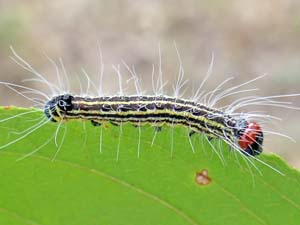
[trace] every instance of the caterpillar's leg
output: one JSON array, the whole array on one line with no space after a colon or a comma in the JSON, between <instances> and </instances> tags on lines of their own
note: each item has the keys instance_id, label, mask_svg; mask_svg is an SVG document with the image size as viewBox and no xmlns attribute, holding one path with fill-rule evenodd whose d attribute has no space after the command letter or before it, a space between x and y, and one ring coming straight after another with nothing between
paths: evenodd
<instances>
[{"instance_id":1,"label":"caterpillar's leg","mask_svg":"<svg viewBox=\"0 0 300 225\"><path fill-rule=\"evenodd\" d=\"M209 136L207 139L209 139L207 140L211 142L211 141L215 138Z\"/></svg>"},{"instance_id":2,"label":"caterpillar's leg","mask_svg":"<svg viewBox=\"0 0 300 225\"><path fill-rule=\"evenodd\" d=\"M192 137L196 132L192 130L192 131L189 132L189 137Z\"/></svg>"},{"instance_id":3,"label":"caterpillar's leg","mask_svg":"<svg viewBox=\"0 0 300 225\"><path fill-rule=\"evenodd\" d=\"M91 120L91 124L94 126L101 126L102 125L99 121L93 120Z\"/></svg>"},{"instance_id":4,"label":"caterpillar's leg","mask_svg":"<svg viewBox=\"0 0 300 225\"><path fill-rule=\"evenodd\" d=\"M152 139L151 146L153 146L157 133L161 131L162 129L162 127L160 126L155 126L154 129L155 130L154 135Z\"/></svg>"},{"instance_id":5,"label":"caterpillar's leg","mask_svg":"<svg viewBox=\"0 0 300 225\"><path fill-rule=\"evenodd\" d=\"M155 132L160 132L162 129L162 127L155 127Z\"/></svg>"},{"instance_id":6,"label":"caterpillar's leg","mask_svg":"<svg viewBox=\"0 0 300 225\"><path fill-rule=\"evenodd\" d=\"M139 123L135 123L131 125L135 128L139 128L140 127Z\"/></svg>"},{"instance_id":7,"label":"caterpillar's leg","mask_svg":"<svg viewBox=\"0 0 300 225\"><path fill-rule=\"evenodd\" d=\"M110 121L111 124L115 126L119 126L121 125L115 122Z\"/></svg>"}]
</instances>

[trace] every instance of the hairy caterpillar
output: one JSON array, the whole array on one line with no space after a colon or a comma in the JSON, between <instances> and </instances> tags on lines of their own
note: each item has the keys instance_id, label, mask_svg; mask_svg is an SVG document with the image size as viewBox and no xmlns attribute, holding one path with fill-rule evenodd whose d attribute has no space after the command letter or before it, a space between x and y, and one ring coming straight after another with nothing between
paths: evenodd
<instances>
[{"instance_id":1,"label":"hairy caterpillar","mask_svg":"<svg viewBox=\"0 0 300 225\"><path fill-rule=\"evenodd\" d=\"M122 78L119 67L113 67L118 74L120 90L119 95L113 96L102 96L101 88L103 77L103 70L101 69L98 95L94 97L88 95L91 86L96 87L91 81L88 75L85 73L87 81L87 90L85 94L77 95L71 93L62 80L69 81L62 63L61 64L63 76L61 76L58 66L50 59L55 66L57 73L58 86L49 82L44 76L40 74L28 63L23 59L12 49L15 61L26 70L32 73L35 77L32 81L42 83L47 85L51 92L51 97L48 93L24 86L3 82L1 83L39 106L41 110L45 113L46 117L35 125L26 130L24 135L0 147L2 149L26 137L49 122L55 122L59 123L56 135L62 122L79 119L84 120L90 120L94 126L98 126L108 122L120 126L125 123L129 123L139 128L139 133L142 125L150 123L158 132L163 125L174 126L183 126L190 130L188 139L192 135L198 133L202 133L206 135L208 139L214 138L218 138L226 142L237 152L250 157L272 168L271 166L266 164L255 156L261 154L264 136L264 132L269 132L262 129L260 121L263 121L276 118L271 116L258 113L244 113L234 112L238 109L246 105L268 105L288 108L299 109L296 107L290 106L289 102L278 101L274 99L292 96L297 96L298 94L262 97L252 96L239 99L228 106L219 108L215 107L218 101L231 95L252 91L256 89L239 90L240 88L263 77L261 76L236 86L224 90L223 87L231 78L227 79L210 92L202 93L202 87L211 74L211 69L213 65L213 59L206 76L201 83L193 98L189 101L180 97L180 90L186 83L183 78L184 73L179 55L178 55L180 66L178 79L174 89L175 93L174 96L166 95L163 91L164 83L162 78L161 65L161 61L159 67L159 75L156 82L152 73L152 82L154 95L143 95L139 84L139 80L134 71L125 63L123 63L132 76L136 89L137 95L124 95L122 87ZM42 97L43 98L30 97L33 95ZM102 54L101 56L101 67L102 69ZM14 118L7 118L2 121Z\"/></svg>"},{"instance_id":2,"label":"hairy caterpillar","mask_svg":"<svg viewBox=\"0 0 300 225\"><path fill-rule=\"evenodd\" d=\"M220 138L226 140L231 143L238 143L241 151L248 155L254 156L262 152L263 133L258 123L254 122L249 122L244 119L235 119L229 115L227 115L222 111L210 108L202 104L198 104L194 102L180 99L162 96L122 96L93 98L73 96L68 94L55 97L45 104L44 112L48 119L54 122L59 122L65 120L71 120L80 119L89 120L96 126L102 123L109 122L119 125L123 123L130 123L136 126L140 126L144 124L150 124L158 129L165 124L170 126L177 125L185 126L191 130L190 135L197 133L204 133L211 138Z\"/></svg>"}]
</instances>

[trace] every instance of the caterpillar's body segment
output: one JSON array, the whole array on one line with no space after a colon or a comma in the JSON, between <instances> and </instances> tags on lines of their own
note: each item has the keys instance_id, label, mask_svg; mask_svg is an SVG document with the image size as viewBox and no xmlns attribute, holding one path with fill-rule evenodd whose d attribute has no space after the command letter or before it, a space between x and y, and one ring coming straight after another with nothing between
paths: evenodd
<instances>
[{"instance_id":1,"label":"caterpillar's body segment","mask_svg":"<svg viewBox=\"0 0 300 225\"><path fill-rule=\"evenodd\" d=\"M67 120L83 119L92 121L93 124L101 125L102 123L109 122L116 124L130 123L134 125L139 126L146 124L150 124L156 127L160 127L164 125L174 126L179 125L187 127L193 132L200 133L204 133L210 138L221 138L237 145L241 151L247 155L255 156L262 152L263 134L259 124L255 122L249 122L244 119L236 119L219 110L214 109L198 103L177 98L162 96L124 96L102 97L95 98L74 96L67 94L54 97L45 104L44 111L49 120L56 122Z\"/></svg>"}]
</instances>

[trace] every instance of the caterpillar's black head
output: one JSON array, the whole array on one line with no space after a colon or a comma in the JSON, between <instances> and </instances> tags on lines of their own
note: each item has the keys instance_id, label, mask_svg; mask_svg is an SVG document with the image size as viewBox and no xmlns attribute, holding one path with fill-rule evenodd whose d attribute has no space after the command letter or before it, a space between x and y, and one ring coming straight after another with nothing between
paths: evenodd
<instances>
[{"instance_id":1,"label":"caterpillar's black head","mask_svg":"<svg viewBox=\"0 0 300 225\"><path fill-rule=\"evenodd\" d=\"M74 97L72 95L68 94L64 94L64 95L57 96L52 98L51 100L47 102L44 108L44 112L47 118L52 121L55 122L61 121L66 113L67 112L73 109L72 101Z\"/></svg>"}]
</instances>

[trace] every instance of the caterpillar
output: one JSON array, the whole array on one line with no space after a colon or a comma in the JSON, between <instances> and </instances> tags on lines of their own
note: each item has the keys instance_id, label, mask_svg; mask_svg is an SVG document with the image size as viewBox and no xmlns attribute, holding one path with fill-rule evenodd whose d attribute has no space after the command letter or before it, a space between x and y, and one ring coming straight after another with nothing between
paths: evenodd
<instances>
[{"instance_id":1,"label":"caterpillar","mask_svg":"<svg viewBox=\"0 0 300 225\"><path fill-rule=\"evenodd\" d=\"M275 99L296 96L300 94L277 95L260 97L254 96L243 97L226 106L215 107L220 100L230 96L253 91L258 89L240 89L248 84L258 80L266 75L263 75L224 90L223 86L234 78L229 78L217 85L215 89L205 93L202 89L206 81L211 75L214 57L213 56L207 73L194 95L190 100L181 97L180 92L187 82L184 78L184 72L180 56L176 46L175 47L180 66L177 81L174 88L174 96L166 95L163 90L165 84L162 77L161 54L159 48L159 64L158 77L156 82L154 76L154 66L152 73L152 85L154 94L146 95L142 93L138 77L135 72L134 67L130 68L124 61L123 65L131 75L137 92L134 96L123 94L122 79L119 66L112 66L117 73L120 90L118 95L103 96L102 92L103 74L103 67L102 54L100 50L100 72L98 94L93 96L89 95L91 85L94 89L98 89L84 70L82 70L87 81L87 88L84 94L78 95L71 93L68 83L69 79L63 64L60 59L61 68L51 59L47 57L56 69L58 85L51 83L11 48L14 56L12 60L35 76L30 81L45 84L50 90L51 94L29 87L1 81L0 83L34 103L46 115L43 119L33 126L25 130L22 136L0 147L2 149L21 140L49 122L59 123L55 138L55 142L60 125L64 122L72 120L88 120L95 126L101 126L107 122L118 126L129 123L138 128L146 124L153 126L156 134L165 125L172 127L177 126L186 127L189 131L188 138L196 134L204 134L209 142L212 139L219 139L225 141L235 151L245 156L258 161L280 173L277 169L265 163L257 157L263 150L264 134L269 133L290 138L284 134L263 130L262 124L270 120L279 118L257 112L242 113L236 111L246 105L263 105L295 109L300 109L287 102ZM37 111L35 110L0 120L0 123L28 113ZM36 152L50 141L49 139L44 145L34 150L26 156ZM63 72L61 76L60 69ZM59 152L59 148L55 155Z\"/></svg>"},{"instance_id":2,"label":"caterpillar","mask_svg":"<svg viewBox=\"0 0 300 225\"><path fill-rule=\"evenodd\" d=\"M45 104L44 112L48 119L54 122L59 122L65 120L74 120L79 119L90 120L95 127L106 122L110 122L117 125L124 123L130 123L136 126L140 126L144 124L150 124L158 129L166 124L171 126L180 125L190 129L190 135L197 133L204 133L211 138L219 138L224 139L232 143L238 142L241 151L247 155L255 156L262 152L263 134L259 124L255 122L249 122L244 119L235 119L219 110L213 109L201 104L186 100L162 96L127 96L105 97L93 98L73 96L68 94L56 96Z\"/></svg>"}]
</instances>

